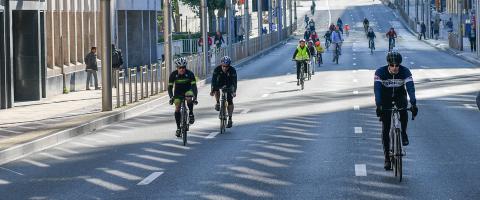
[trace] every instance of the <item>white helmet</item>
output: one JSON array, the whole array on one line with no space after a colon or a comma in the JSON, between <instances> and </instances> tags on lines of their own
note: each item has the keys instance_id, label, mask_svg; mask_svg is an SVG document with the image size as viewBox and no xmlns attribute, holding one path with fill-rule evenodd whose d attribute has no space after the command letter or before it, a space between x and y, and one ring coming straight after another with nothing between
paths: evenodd
<instances>
[{"instance_id":1,"label":"white helmet","mask_svg":"<svg viewBox=\"0 0 480 200\"><path fill-rule=\"evenodd\" d=\"M187 65L187 61L184 57L180 57L180 58L175 59L175 62L174 60L176 67L184 66L185 68Z\"/></svg>"}]
</instances>

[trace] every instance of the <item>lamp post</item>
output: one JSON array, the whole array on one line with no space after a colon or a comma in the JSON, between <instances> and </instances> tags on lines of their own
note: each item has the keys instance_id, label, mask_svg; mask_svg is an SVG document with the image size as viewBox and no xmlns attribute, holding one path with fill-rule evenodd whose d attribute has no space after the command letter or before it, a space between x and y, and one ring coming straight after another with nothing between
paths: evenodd
<instances>
[{"instance_id":1,"label":"lamp post","mask_svg":"<svg viewBox=\"0 0 480 200\"><path fill-rule=\"evenodd\" d=\"M101 18L103 25L101 30L101 34L103 39L102 44L102 57L103 55L102 62L102 111L110 111L113 109L112 104L112 89L111 74L112 76L111 55L112 52L111 47L112 43L111 34L111 7L110 0L101 0L100 3L101 14Z\"/></svg>"}]
</instances>

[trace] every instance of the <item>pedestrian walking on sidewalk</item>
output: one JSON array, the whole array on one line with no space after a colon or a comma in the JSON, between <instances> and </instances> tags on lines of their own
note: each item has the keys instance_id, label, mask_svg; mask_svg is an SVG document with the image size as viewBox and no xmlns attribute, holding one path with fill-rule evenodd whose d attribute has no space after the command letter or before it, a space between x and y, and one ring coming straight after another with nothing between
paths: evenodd
<instances>
[{"instance_id":1,"label":"pedestrian walking on sidewalk","mask_svg":"<svg viewBox=\"0 0 480 200\"><path fill-rule=\"evenodd\" d=\"M433 33L435 40L438 40L440 27L440 23L437 21L435 22L434 22L432 27L433 29Z\"/></svg>"},{"instance_id":2,"label":"pedestrian walking on sidewalk","mask_svg":"<svg viewBox=\"0 0 480 200\"><path fill-rule=\"evenodd\" d=\"M469 35L469 39L470 43L471 52L475 52L474 51L476 52L476 33L475 28L472 28L470 31Z\"/></svg>"},{"instance_id":3,"label":"pedestrian walking on sidewalk","mask_svg":"<svg viewBox=\"0 0 480 200\"><path fill-rule=\"evenodd\" d=\"M112 61L113 77L112 82L113 80L113 87L115 87L116 88L119 76L118 78L117 74L117 71L118 69L119 71L123 64L123 57L120 49L117 49L115 45L113 43L112 46Z\"/></svg>"},{"instance_id":4,"label":"pedestrian walking on sidewalk","mask_svg":"<svg viewBox=\"0 0 480 200\"><path fill-rule=\"evenodd\" d=\"M420 30L421 28L419 38L420 41L422 38L422 34L423 36L423 37L426 41L426 26L424 22L422 22L420 28L421 26Z\"/></svg>"},{"instance_id":5,"label":"pedestrian walking on sidewalk","mask_svg":"<svg viewBox=\"0 0 480 200\"><path fill-rule=\"evenodd\" d=\"M449 19L446 23L445 25L447 29L447 31L450 32L448 33L453 32L453 25L452 18L449 18Z\"/></svg>"},{"instance_id":6,"label":"pedestrian walking on sidewalk","mask_svg":"<svg viewBox=\"0 0 480 200\"><path fill-rule=\"evenodd\" d=\"M95 89L98 90L101 88L98 85L98 80L97 73L98 69L97 62L97 56L96 52L97 48L95 47L91 47L91 52L87 54L84 61L86 65L87 79L86 86L86 90L90 90L90 84L91 76L95 77L94 78Z\"/></svg>"},{"instance_id":7,"label":"pedestrian walking on sidewalk","mask_svg":"<svg viewBox=\"0 0 480 200\"><path fill-rule=\"evenodd\" d=\"M434 28L433 25L434 27L434 22L432 21L430 21L430 38L434 38Z\"/></svg>"}]
</instances>

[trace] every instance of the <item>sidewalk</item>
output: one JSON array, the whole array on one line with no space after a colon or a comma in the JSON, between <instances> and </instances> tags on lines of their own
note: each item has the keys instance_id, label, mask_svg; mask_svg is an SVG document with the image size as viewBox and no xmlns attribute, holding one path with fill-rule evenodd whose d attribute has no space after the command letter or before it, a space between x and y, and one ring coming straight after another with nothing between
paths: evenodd
<instances>
[{"instance_id":1,"label":"sidewalk","mask_svg":"<svg viewBox=\"0 0 480 200\"><path fill-rule=\"evenodd\" d=\"M430 39L424 40L422 37L422 41L437 49L444 51L450 54L461 58L469 62L480 65L480 57L476 56L476 52L470 52L470 43L468 38L464 38L463 44L464 48L464 51L460 51L449 47L449 44L447 36L448 35L446 30L442 25L440 28L440 36L438 40L428 38ZM406 29L418 38L419 33L415 30L411 29L408 25L405 19L401 17L401 15L398 10L388 7L387 2L383 1L384 5L393 10L394 15L401 21ZM479 50L478 48L477 46L477 50Z\"/></svg>"}]
</instances>

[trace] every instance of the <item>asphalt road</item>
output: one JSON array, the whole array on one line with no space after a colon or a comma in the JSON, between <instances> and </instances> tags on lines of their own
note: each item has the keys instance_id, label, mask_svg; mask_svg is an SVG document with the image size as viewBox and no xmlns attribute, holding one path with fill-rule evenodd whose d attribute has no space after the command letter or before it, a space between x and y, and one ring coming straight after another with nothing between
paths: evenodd
<instances>
[{"instance_id":1,"label":"asphalt road","mask_svg":"<svg viewBox=\"0 0 480 200\"><path fill-rule=\"evenodd\" d=\"M389 9L377 2L337 0L331 1L317 1L316 21L318 29L324 30L331 17L335 21L339 16L353 28L343 47L343 52L338 65L331 63L331 51L324 54L324 65L316 69L317 73L301 92L296 84L294 63L290 59L298 41L296 38L240 67L238 71L240 80L235 103L234 127L225 134L218 134L217 112L213 110L214 100L209 95L209 85L199 89L199 104L195 109L197 122L191 127L188 146L184 147L174 134L173 108L165 102L160 108L72 140L63 144L4 165L0 166L0 199L270 199L480 199L480 163L478 159L480 152L480 115L475 106L476 91L480 88L480 69L472 64L428 46L405 30ZM381 125L375 115L373 91L373 76L375 69L385 64L386 38L382 36L391 25L399 32L397 47L404 57L404 65L411 68L416 85L419 110L418 118L409 124L408 130L410 141L404 160L404 181L399 183L390 172L383 170L383 154L380 136ZM361 22L367 15L377 33L376 50L371 56Z\"/></svg>"}]
</instances>

